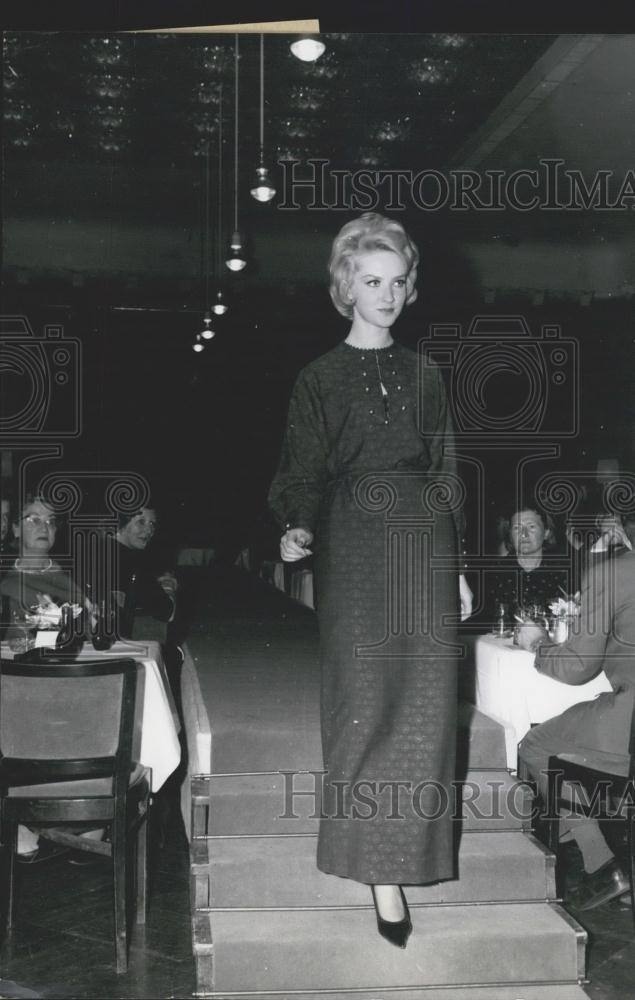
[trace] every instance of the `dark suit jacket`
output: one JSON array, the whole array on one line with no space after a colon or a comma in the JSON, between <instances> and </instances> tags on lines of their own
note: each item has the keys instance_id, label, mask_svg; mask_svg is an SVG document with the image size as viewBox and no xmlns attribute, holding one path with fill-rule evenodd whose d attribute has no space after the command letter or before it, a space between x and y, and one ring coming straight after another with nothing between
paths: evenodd
<instances>
[{"instance_id":1,"label":"dark suit jacket","mask_svg":"<svg viewBox=\"0 0 635 1000\"><path fill-rule=\"evenodd\" d=\"M582 684L593 679L603 668L613 689L612 693L602 694L593 701L574 706L561 716L563 739L575 747L599 752L598 763L608 767L612 756L622 761L627 760L631 721L635 696L635 552L628 551L614 558L598 561L589 567L583 580L581 597L582 609L579 622L569 640L565 644L542 646L537 653L535 666L540 672L568 684Z\"/></svg>"}]
</instances>

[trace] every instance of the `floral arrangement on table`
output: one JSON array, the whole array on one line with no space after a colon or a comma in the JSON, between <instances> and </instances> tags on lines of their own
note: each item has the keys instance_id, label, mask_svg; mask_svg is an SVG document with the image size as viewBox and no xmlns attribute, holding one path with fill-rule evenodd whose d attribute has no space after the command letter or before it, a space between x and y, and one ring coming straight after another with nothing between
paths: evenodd
<instances>
[{"instance_id":1,"label":"floral arrangement on table","mask_svg":"<svg viewBox=\"0 0 635 1000\"><path fill-rule=\"evenodd\" d=\"M549 609L553 618L550 633L555 642L565 642L568 638L574 621L579 616L581 611L579 593L571 597L560 597L549 603Z\"/></svg>"},{"instance_id":2,"label":"floral arrangement on table","mask_svg":"<svg viewBox=\"0 0 635 1000\"><path fill-rule=\"evenodd\" d=\"M59 629L61 623L63 607L68 607L74 620L82 611L82 606L65 602L60 605L56 604L48 594L37 593L38 603L31 606L24 616L24 623L31 628L48 630L53 629Z\"/></svg>"}]
</instances>

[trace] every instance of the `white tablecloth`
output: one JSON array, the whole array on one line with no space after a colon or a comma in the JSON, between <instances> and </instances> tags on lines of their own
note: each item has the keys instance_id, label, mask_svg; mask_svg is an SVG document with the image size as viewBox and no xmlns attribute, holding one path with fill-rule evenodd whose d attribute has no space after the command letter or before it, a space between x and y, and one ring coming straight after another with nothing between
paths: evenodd
<instances>
[{"instance_id":1,"label":"white tablecloth","mask_svg":"<svg viewBox=\"0 0 635 1000\"><path fill-rule=\"evenodd\" d=\"M179 722L158 642L116 642L109 651L97 653L89 642L85 644L77 659L84 660L118 657L132 657L139 665L137 695L133 758L144 766L152 769L152 792L158 791L180 762L181 750L178 737ZM3 658L12 659L14 654L4 642L0 650Z\"/></svg>"},{"instance_id":2,"label":"white tablecloth","mask_svg":"<svg viewBox=\"0 0 635 1000\"><path fill-rule=\"evenodd\" d=\"M533 724L541 723L560 714L572 705L593 699L600 693L612 690L604 671L584 685L567 685L539 673L534 669L534 655L513 645L512 640L491 635L477 637L475 647L476 679L476 707L505 726L507 766L515 770L517 765L517 745Z\"/></svg>"}]
</instances>

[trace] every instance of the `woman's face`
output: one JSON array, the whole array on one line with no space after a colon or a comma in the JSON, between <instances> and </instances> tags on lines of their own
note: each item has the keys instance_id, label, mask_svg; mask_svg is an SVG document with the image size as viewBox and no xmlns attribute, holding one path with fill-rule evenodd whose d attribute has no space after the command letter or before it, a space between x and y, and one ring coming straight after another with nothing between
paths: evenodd
<instances>
[{"instance_id":1,"label":"woman's face","mask_svg":"<svg viewBox=\"0 0 635 1000\"><path fill-rule=\"evenodd\" d=\"M396 252L379 250L357 255L355 259L355 267L348 291L350 300L353 304L354 313L370 325L381 328L390 328L400 314L405 304L407 269L404 259Z\"/></svg>"},{"instance_id":2,"label":"woman's face","mask_svg":"<svg viewBox=\"0 0 635 1000\"><path fill-rule=\"evenodd\" d=\"M119 529L117 536L120 542L127 547L140 550L145 549L155 533L157 524L157 519L156 512L150 509L144 508L129 521L123 528Z\"/></svg>"},{"instance_id":3,"label":"woman's face","mask_svg":"<svg viewBox=\"0 0 635 1000\"><path fill-rule=\"evenodd\" d=\"M13 523L13 534L19 541L21 555L47 555L55 541L57 526L56 518L52 509L41 501L35 501L24 506L19 522Z\"/></svg>"},{"instance_id":4,"label":"woman's face","mask_svg":"<svg viewBox=\"0 0 635 1000\"><path fill-rule=\"evenodd\" d=\"M510 535L513 547L518 555L532 555L541 553L547 531L540 515L530 510L523 510L515 513L510 521Z\"/></svg>"}]
</instances>

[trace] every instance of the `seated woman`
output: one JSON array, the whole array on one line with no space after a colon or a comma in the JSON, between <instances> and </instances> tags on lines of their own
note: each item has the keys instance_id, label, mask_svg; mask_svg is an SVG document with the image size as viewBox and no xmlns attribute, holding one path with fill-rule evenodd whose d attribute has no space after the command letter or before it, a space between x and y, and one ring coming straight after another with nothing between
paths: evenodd
<instances>
[{"instance_id":1,"label":"seated woman","mask_svg":"<svg viewBox=\"0 0 635 1000\"><path fill-rule=\"evenodd\" d=\"M115 576L113 590L118 629L118 634L123 638L132 638L135 619L139 616L149 616L161 622L169 622L174 616L177 581L174 575L167 571L159 572L146 550L155 533L158 519L156 510L152 507L144 507L134 513L120 516L118 530L110 545L110 555Z\"/></svg>"},{"instance_id":2,"label":"seated woman","mask_svg":"<svg viewBox=\"0 0 635 1000\"><path fill-rule=\"evenodd\" d=\"M19 554L0 582L0 594L2 598L2 623L9 639L25 635L23 623L30 618L32 622L39 619L42 626L55 626L59 620L59 607L66 603L81 607L85 605L84 595L71 578L50 555L56 539L58 524L54 510L45 497L37 495L26 495L20 507L14 506L12 533Z\"/></svg>"},{"instance_id":3,"label":"seated woman","mask_svg":"<svg viewBox=\"0 0 635 1000\"><path fill-rule=\"evenodd\" d=\"M536 615L547 613L549 604L564 594L569 594L571 589L570 574L564 559L547 555L545 550L554 548L556 542L554 525L550 516L534 507L525 506L515 511L505 524L504 539L507 555L500 558L496 566L484 569L482 611L479 617L480 622L491 627L498 619L498 609L501 603L506 606L508 623L512 625L514 609L523 608Z\"/></svg>"},{"instance_id":4,"label":"seated woman","mask_svg":"<svg viewBox=\"0 0 635 1000\"><path fill-rule=\"evenodd\" d=\"M12 517L11 534L18 554L13 564L0 580L0 595L2 602L2 635L17 652L22 652L26 647L27 630L32 622L55 627L59 620L60 606L67 603L79 607L87 607L84 596L69 574L64 571L50 554L56 541L58 522L54 509L44 496L27 494L20 505L11 504ZM62 848L42 839L38 847L38 834L20 825L18 832L18 854L21 861L34 862L44 861L66 851ZM99 836L102 831L96 831L94 836Z\"/></svg>"}]
</instances>

